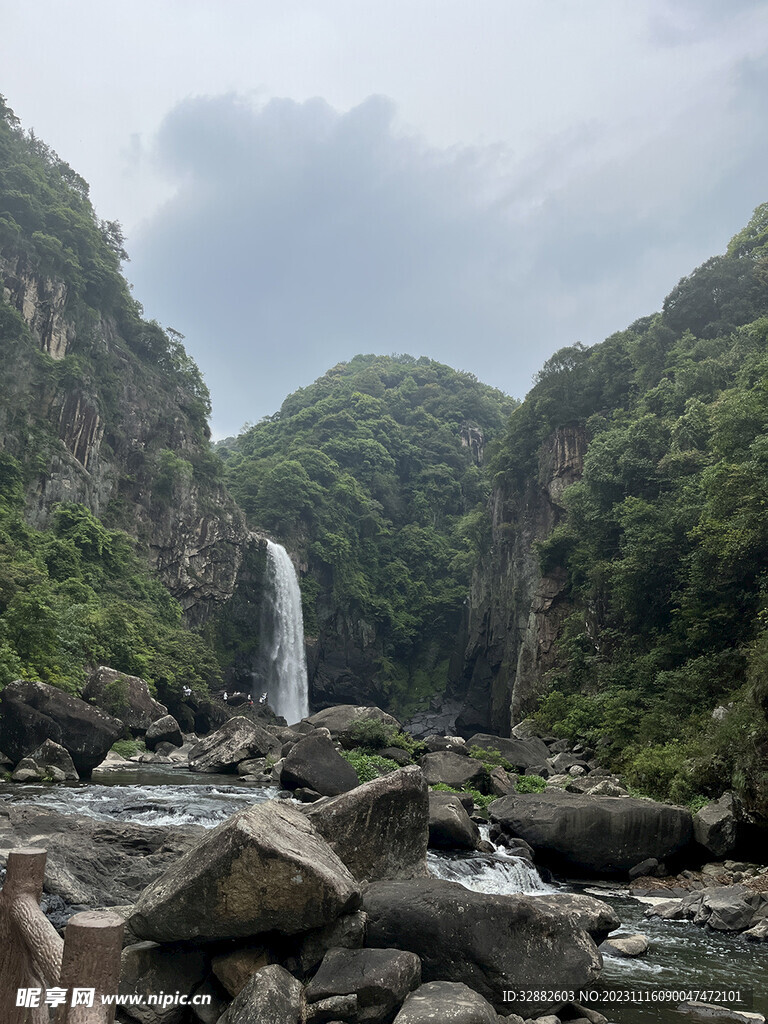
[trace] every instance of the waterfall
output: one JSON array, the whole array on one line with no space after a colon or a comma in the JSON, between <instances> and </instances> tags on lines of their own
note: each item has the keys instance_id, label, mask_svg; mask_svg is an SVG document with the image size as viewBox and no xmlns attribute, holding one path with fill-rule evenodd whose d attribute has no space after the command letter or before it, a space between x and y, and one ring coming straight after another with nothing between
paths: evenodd
<instances>
[{"instance_id":1,"label":"waterfall","mask_svg":"<svg viewBox=\"0 0 768 1024\"><path fill-rule=\"evenodd\" d=\"M308 685L300 588L292 562L284 547L267 540L267 565L268 587L264 608L265 613L262 625L263 649L263 679L269 703L277 715L285 717L289 724L294 724L308 715Z\"/></svg>"}]
</instances>

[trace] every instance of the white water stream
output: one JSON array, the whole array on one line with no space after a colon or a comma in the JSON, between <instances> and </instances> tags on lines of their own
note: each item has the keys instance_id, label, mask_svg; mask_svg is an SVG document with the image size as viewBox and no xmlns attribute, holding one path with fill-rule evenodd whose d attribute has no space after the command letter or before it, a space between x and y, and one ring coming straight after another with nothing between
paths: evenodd
<instances>
[{"instance_id":1,"label":"white water stream","mask_svg":"<svg viewBox=\"0 0 768 1024\"><path fill-rule=\"evenodd\" d=\"M262 634L264 638L263 677L269 703L277 715L284 717L289 725L297 723L309 714L308 697L308 683L300 590L295 570L289 555L283 546L267 540L267 569L269 585L262 624Z\"/></svg>"}]
</instances>

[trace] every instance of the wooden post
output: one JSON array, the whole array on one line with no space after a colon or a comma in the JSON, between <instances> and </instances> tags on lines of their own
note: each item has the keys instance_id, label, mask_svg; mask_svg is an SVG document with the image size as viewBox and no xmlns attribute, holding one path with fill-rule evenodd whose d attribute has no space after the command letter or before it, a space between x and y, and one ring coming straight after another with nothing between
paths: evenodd
<instances>
[{"instance_id":1,"label":"wooden post","mask_svg":"<svg viewBox=\"0 0 768 1024\"><path fill-rule=\"evenodd\" d=\"M67 1005L62 1007L59 1018L60 1024L113 1024L117 1004L102 1004L101 996L118 994L124 921L118 914L111 912L83 912L72 917L66 925L63 958L60 979L60 987L67 990ZM77 989L94 989L92 1007L85 1003L73 1006L73 990Z\"/></svg>"},{"instance_id":2,"label":"wooden post","mask_svg":"<svg viewBox=\"0 0 768 1024\"><path fill-rule=\"evenodd\" d=\"M48 1006L17 1007L17 993L19 989L40 988L58 984L64 943L40 909L46 857L46 851L41 849L16 850L9 851L6 867L6 878L0 896L0 1024L43 1024L49 1020Z\"/></svg>"}]
</instances>

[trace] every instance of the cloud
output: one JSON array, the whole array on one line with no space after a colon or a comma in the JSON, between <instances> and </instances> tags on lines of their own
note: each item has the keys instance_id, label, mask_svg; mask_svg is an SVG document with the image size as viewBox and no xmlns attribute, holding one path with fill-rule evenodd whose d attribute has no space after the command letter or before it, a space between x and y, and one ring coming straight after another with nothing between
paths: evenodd
<instances>
[{"instance_id":1,"label":"cloud","mask_svg":"<svg viewBox=\"0 0 768 1024\"><path fill-rule=\"evenodd\" d=\"M220 436L275 410L288 392L313 380L336 362L362 351L423 353L468 371L513 394L524 395L536 370L555 348L576 341L594 342L657 307L680 276L724 245L761 200L766 153L764 126L765 64L756 60L651 121L577 122L517 162L505 146L439 148L396 129L396 109L391 100L376 95L342 113L322 100L256 100L235 94L189 98L170 111L153 142L152 157L174 193L132 241L131 275L148 313L184 332L214 394L214 429Z\"/></svg>"}]
</instances>

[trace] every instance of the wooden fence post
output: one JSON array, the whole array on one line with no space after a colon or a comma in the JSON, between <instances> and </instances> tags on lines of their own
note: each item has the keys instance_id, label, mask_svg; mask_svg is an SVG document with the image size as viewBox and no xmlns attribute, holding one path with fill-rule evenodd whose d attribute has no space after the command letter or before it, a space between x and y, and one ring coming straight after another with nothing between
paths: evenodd
<instances>
[{"instance_id":1,"label":"wooden fence post","mask_svg":"<svg viewBox=\"0 0 768 1024\"><path fill-rule=\"evenodd\" d=\"M113 1024L117 1003L102 1004L101 995L116 995L119 987L124 920L114 912L82 912L72 917L66 925L60 984L68 993L67 1005L62 1007L61 1024ZM74 988L94 990L92 1007L86 1004L72 1005Z\"/></svg>"},{"instance_id":2,"label":"wooden fence post","mask_svg":"<svg viewBox=\"0 0 768 1024\"><path fill-rule=\"evenodd\" d=\"M47 851L41 849L11 850L7 858L5 883L0 893L0 1024L48 1024L53 1015L60 1024L113 1024L117 1004L102 1004L101 995L116 995L118 991L124 923L120 916L112 912L86 912L75 915L68 922L63 941L40 908ZM65 989L58 1012L51 1013L52 1007L46 1000L46 990ZM76 1006L74 989L85 989L85 999ZM24 994L32 990L33 998L25 1000ZM16 998L21 989L21 1003Z\"/></svg>"},{"instance_id":3,"label":"wooden fence post","mask_svg":"<svg viewBox=\"0 0 768 1024\"><path fill-rule=\"evenodd\" d=\"M15 850L9 852L6 865L6 877L0 896L0 1024L46 1024L49 1018L48 1006L17 1007L17 993L19 989L42 988L57 984L60 972L64 942L40 910L46 857L46 851L41 849Z\"/></svg>"}]
</instances>

